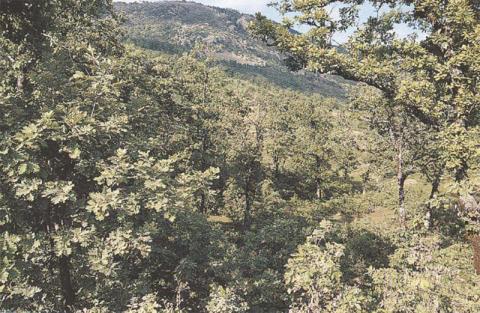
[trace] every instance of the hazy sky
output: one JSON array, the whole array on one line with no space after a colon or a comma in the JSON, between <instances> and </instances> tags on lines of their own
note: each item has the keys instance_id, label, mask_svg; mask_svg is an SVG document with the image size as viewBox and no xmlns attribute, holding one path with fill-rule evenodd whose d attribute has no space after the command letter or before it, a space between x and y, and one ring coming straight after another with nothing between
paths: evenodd
<instances>
[{"instance_id":1,"label":"hazy sky","mask_svg":"<svg viewBox=\"0 0 480 313\"><path fill-rule=\"evenodd\" d=\"M269 10L273 12L275 11L267 7L267 4L271 1L267 0L198 0L194 2L196 2L219 7L231 8L247 13L264 12Z\"/></svg>"}]
</instances>

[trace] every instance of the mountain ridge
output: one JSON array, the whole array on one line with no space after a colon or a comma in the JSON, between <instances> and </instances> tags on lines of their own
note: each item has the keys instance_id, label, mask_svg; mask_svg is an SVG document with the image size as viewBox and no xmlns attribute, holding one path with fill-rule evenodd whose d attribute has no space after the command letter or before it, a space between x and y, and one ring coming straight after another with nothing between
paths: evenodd
<instances>
[{"instance_id":1,"label":"mountain ridge","mask_svg":"<svg viewBox=\"0 0 480 313\"><path fill-rule=\"evenodd\" d=\"M310 73L291 73L282 62L282 55L272 48L253 38L248 32L248 23L254 19L253 15L245 14L232 9L214 7L191 1L157 1L155 2L136 2L132 3L114 2L115 9L125 17L124 27L126 34L126 41L143 48L171 54L179 54L190 51L200 42L208 47L210 57L229 72L244 79L257 80L266 80L280 87L307 92L318 93L328 97L345 98L346 93L345 86L350 83L338 77L327 75L314 75Z\"/></svg>"}]
</instances>

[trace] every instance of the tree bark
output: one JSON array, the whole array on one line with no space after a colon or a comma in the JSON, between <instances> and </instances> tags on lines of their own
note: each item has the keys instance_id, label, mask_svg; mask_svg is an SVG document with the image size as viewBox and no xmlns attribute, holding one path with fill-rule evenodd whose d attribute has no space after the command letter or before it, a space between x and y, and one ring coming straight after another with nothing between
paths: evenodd
<instances>
[{"instance_id":1,"label":"tree bark","mask_svg":"<svg viewBox=\"0 0 480 313\"><path fill-rule=\"evenodd\" d=\"M73 307L75 300L75 293L72 282L70 271L70 258L67 256L61 256L58 261L59 271L59 277L63 295L64 303L64 311L67 313L73 312Z\"/></svg>"},{"instance_id":2,"label":"tree bark","mask_svg":"<svg viewBox=\"0 0 480 313\"><path fill-rule=\"evenodd\" d=\"M456 169L455 174L455 181L458 183L462 182L464 180L468 177L467 174L468 170L468 166L467 161L462 159L460 167Z\"/></svg>"},{"instance_id":3,"label":"tree bark","mask_svg":"<svg viewBox=\"0 0 480 313\"><path fill-rule=\"evenodd\" d=\"M432 187L431 192L429 198L430 201L427 205L427 207L425 219L425 227L426 229L430 229L432 225L432 206L430 202L435 196L438 192L440 183L440 180L441 174L437 174L433 181L432 182Z\"/></svg>"},{"instance_id":4,"label":"tree bark","mask_svg":"<svg viewBox=\"0 0 480 313\"><path fill-rule=\"evenodd\" d=\"M321 180L318 176L315 181L316 183L316 198L317 200L321 200L322 199ZM321 158L317 155L315 155L315 158L317 171L320 172L321 162ZM321 175L318 173L317 173L317 175Z\"/></svg>"},{"instance_id":5,"label":"tree bark","mask_svg":"<svg viewBox=\"0 0 480 313\"><path fill-rule=\"evenodd\" d=\"M398 180L398 193L399 209L399 213L400 221L402 226L405 227L406 223L406 215L405 200L405 196L404 185L406 178L403 174L403 173L399 175Z\"/></svg>"},{"instance_id":6,"label":"tree bark","mask_svg":"<svg viewBox=\"0 0 480 313\"><path fill-rule=\"evenodd\" d=\"M200 207L199 209L201 214L202 214L206 215L207 213L206 204L206 200L205 193L202 191L200 195Z\"/></svg>"},{"instance_id":7,"label":"tree bark","mask_svg":"<svg viewBox=\"0 0 480 313\"><path fill-rule=\"evenodd\" d=\"M466 159L462 157L460 161L461 162L459 167L455 170L455 180L458 184L459 183L463 181L468 177L468 173L469 165ZM467 130L467 127L465 118L460 118L454 123L459 127L464 130Z\"/></svg>"},{"instance_id":8,"label":"tree bark","mask_svg":"<svg viewBox=\"0 0 480 313\"><path fill-rule=\"evenodd\" d=\"M317 178L316 181L316 198L317 200L321 200L322 198L321 182L320 179Z\"/></svg>"},{"instance_id":9,"label":"tree bark","mask_svg":"<svg viewBox=\"0 0 480 313\"><path fill-rule=\"evenodd\" d=\"M25 85L25 76L22 72L17 78L16 86L17 92L22 93L23 93Z\"/></svg>"},{"instance_id":10,"label":"tree bark","mask_svg":"<svg viewBox=\"0 0 480 313\"><path fill-rule=\"evenodd\" d=\"M477 275L480 275L480 235L474 235L470 237L471 244L473 249L473 255L474 253L473 259L475 271Z\"/></svg>"},{"instance_id":11,"label":"tree bark","mask_svg":"<svg viewBox=\"0 0 480 313\"><path fill-rule=\"evenodd\" d=\"M397 156L398 160L397 169L397 174L398 194L399 216L401 225L404 227L406 226L406 219L405 196L405 192L404 188L406 177L403 167L403 152L401 146L398 150L398 154Z\"/></svg>"},{"instance_id":12,"label":"tree bark","mask_svg":"<svg viewBox=\"0 0 480 313\"><path fill-rule=\"evenodd\" d=\"M362 195L365 196L367 192L367 185L370 178L370 166L365 173L365 174L362 175Z\"/></svg>"},{"instance_id":13,"label":"tree bark","mask_svg":"<svg viewBox=\"0 0 480 313\"><path fill-rule=\"evenodd\" d=\"M274 168L275 178L278 179L280 175L280 169L279 158L277 154L274 154L273 158Z\"/></svg>"}]
</instances>

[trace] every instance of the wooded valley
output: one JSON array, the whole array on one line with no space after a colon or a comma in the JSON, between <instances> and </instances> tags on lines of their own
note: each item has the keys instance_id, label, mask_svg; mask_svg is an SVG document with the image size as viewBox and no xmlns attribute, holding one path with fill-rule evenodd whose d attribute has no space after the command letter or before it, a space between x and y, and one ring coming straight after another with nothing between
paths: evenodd
<instances>
[{"instance_id":1,"label":"wooded valley","mask_svg":"<svg viewBox=\"0 0 480 313\"><path fill-rule=\"evenodd\" d=\"M275 23L259 13L255 16L185 1L130 3L113 3L109 0L0 0L0 312L133 313L238 313L242 312L341 313L479 313L480 309L480 4L477 0L280 0L273 4L285 19ZM349 33L346 43L334 42L338 33ZM359 13L365 5L374 9L367 19ZM409 35L398 34L398 25L408 27ZM302 24L308 31L293 31Z\"/></svg>"}]
</instances>

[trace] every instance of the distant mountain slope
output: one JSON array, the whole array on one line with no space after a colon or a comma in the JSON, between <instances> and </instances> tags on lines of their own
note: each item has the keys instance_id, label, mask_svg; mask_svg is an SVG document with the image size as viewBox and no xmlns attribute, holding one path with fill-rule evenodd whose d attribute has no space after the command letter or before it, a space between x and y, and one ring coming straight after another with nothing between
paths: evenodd
<instances>
[{"instance_id":1,"label":"distant mountain slope","mask_svg":"<svg viewBox=\"0 0 480 313\"><path fill-rule=\"evenodd\" d=\"M124 3L115 3L116 10L124 15L126 19L125 28L128 41L144 48L170 53L181 53L192 49L197 42L205 43L209 48L211 56L220 64L226 67L227 71L244 78L253 79L263 79L282 87L311 92L317 92L323 95L341 98L345 96L344 86L347 82L339 78L327 75L321 76L299 73L292 73L282 65L281 55L273 49L254 39L248 34L247 27L253 16L240 13L234 10L208 6L193 2L179 1L163 1L161 2Z\"/></svg>"}]
</instances>

